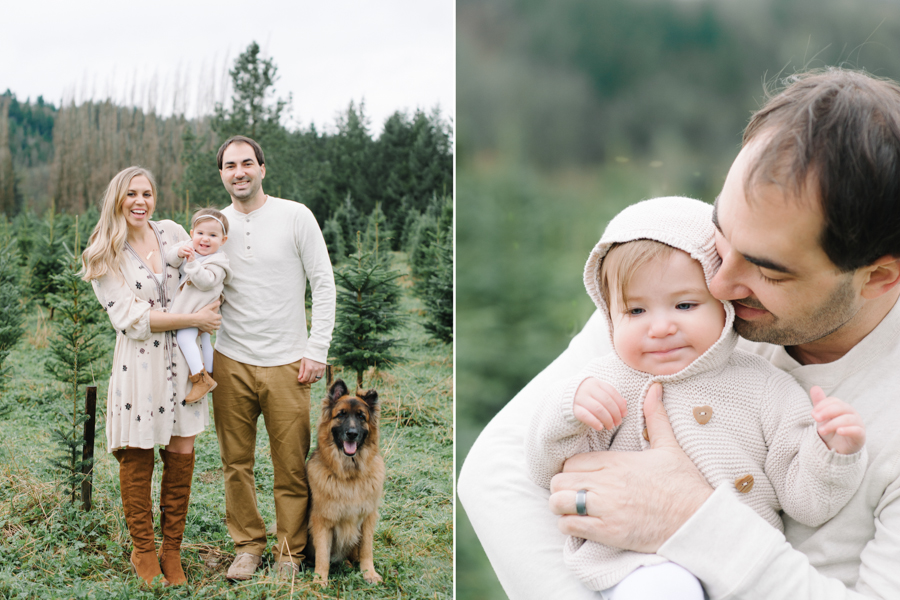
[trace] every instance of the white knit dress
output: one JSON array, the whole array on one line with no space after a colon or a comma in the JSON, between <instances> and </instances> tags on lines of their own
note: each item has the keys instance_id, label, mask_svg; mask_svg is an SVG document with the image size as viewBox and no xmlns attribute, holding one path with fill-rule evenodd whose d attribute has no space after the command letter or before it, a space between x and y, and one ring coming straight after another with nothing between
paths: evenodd
<instances>
[{"instance_id":1,"label":"white knit dress","mask_svg":"<svg viewBox=\"0 0 900 600\"><path fill-rule=\"evenodd\" d=\"M866 449L852 455L842 455L828 449L818 435L811 415L812 405L803 388L789 376L758 356L734 349L738 338L733 330L734 308L726 301L726 324L718 341L688 367L672 375L654 376L632 369L614 354L593 361L581 373L557 386L535 414L526 437L526 458L530 475L536 483L548 489L552 476L560 472L566 459L578 453L607 450L634 451L650 448L644 437L643 399L653 381L663 385L663 401L679 444L713 488L726 487L778 529L783 530L779 510L808 526L817 526L834 516L850 499L862 480L867 460ZM701 262L708 282L720 263L715 252L710 205L684 198L665 198L643 202L628 208L612 221L586 264L585 282L590 295L609 318L608 310L598 291L599 265L612 243L652 238L683 250ZM663 563L666 559L654 554L640 554L570 536L564 547L564 560L586 586L595 590L608 589L638 567ZM579 386L589 376L610 384L627 400L627 414L619 428L597 432L576 419L573 412L574 395Z\"/></svg>"}]
</instances>

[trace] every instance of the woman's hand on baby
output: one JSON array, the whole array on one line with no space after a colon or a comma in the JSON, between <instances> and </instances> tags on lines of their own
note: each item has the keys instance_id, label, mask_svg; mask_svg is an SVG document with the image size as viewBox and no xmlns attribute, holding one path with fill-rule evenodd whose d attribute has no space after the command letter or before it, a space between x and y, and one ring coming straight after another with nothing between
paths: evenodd
<instances>
[{"instance_id":1,"label":"woman's hand on baby","mask_svg":"<svg viewBox=\"0 0 900 600\"><path fill-rule=\"evenodd\" d=\"M829 448L840 454L852 454L858 452L865 445L865 429L863 421L858 412L848 404L837 398L827 396L820 386L813 386L810 390L810 396L814 407L812 415L817 424L817 430L821 438Z\"/></svg>"},{"instance_id":2,"label":"woman's hand on baby","mask_svg":"<svg viewBox=\"0 0 900 600\"><path fill-rule=\"evenodd\" d=\"M221 302L217 300L202 308L193 315L197 321L196 326L200 331L207 333L212 333L219 328L221 321L221 315L217 312Z\"/></svg>"},{"instance_id":3,"label":"woman's hand on baby","mask_svg":"<svg viewBox=\"0 0 900 600\"><path fill-rule=\"evenodd\" d=\"M587 377L579 386L574 397L573 412L578 420L596 430L612 429L620 425L627 412L627 403L613 386L592 377Z\"/></svg>"},{"instance_id":4,"label":"woman's hand on baby","mask_svg":"<svg viewBox=\"0 0 900 600\"><path fill-rule=\"evenodd\" d=\"M187 262L191 262L194 258L194 250L190 244L183 244L178 250L177 255L182 258L186 258Z\"/></svg>"}]
</instances>

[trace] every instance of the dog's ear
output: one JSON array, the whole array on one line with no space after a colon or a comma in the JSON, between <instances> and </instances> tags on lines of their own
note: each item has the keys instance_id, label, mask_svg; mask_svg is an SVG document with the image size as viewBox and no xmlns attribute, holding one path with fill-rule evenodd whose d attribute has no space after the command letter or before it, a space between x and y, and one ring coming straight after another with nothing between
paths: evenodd
<instances>
[{"instance_id":1,"label":"dog's ear","mask_svg":"<svg viewBox=\"0 0 900 600\"><path fill-rule=\"evenodd\" d=\"M342 397L348 395L348 389L346 385L343 380L339 379L334 382L334 383L330 389L328 396L329 400L333 403Z\"/></svg>"},{"instance_id":2,"label":"dog's ear","mask_svg":"<svg viewBox=\"0 0 900 600\"><path fill-rule=\"evenodd\" d=\"M369 407L373 411L377 404L378 400L378 392L374 389L370 389L362 395L358 394L366 403Z\"/></svg>"}]
</instances>

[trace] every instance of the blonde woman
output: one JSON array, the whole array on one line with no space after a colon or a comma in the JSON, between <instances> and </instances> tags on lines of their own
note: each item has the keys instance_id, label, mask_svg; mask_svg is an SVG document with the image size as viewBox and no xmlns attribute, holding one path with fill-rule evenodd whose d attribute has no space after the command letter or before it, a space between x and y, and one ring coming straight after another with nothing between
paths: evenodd
<instances>
[{"instance_id":1,"label":"blonde woman","mask_svg":"<svg viewBox=\"0 0 900 600\"><path fill-rule=\"evenodd\" d=\"M189 405L184 403L189 378L175 376L188 368L175 342L174 331L191 326L209 333L220 326L217 301L192 314L170 314L168 310L178 285L178 269L165 265L165 250L190 238L182 227L171 221L151 222L156 199L156 187L150 171L132 166L115 175L105 193L100 219L83 254L83 279L90 281L117 334L107 402L107 447L118 460L123 508L134 547L130 560L137 574L149 584L162 573L164 584L178 585L187 582L180 562L180 548L185 524L194 464L194 438L208 425L208 410L205 399ZM155 544L150 495L155 446L160 444L163 469L160 499L160 517L163 540L158 556Z\"/></svg>"}]
</instances>

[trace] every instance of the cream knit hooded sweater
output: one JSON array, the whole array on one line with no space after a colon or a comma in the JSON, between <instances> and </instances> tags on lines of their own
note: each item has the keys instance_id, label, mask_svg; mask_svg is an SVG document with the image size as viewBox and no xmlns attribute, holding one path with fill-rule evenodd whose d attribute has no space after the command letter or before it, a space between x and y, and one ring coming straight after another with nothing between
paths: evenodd
<instances>
[{"instance_id":1,"label":"cream knit hooded sweater","mask_svg":"<svg viewBox=\"0 0 900 600\"><path fill-rule=\"evenodd\" d=\"M222 294L224 285L231 281L232 273L227 255L220 250L212 254L203 256L198 254L193 261L187 262L176 253L183 245L192 243L191 239L175 246L166 252L166 262L171 266L180 268L183 266L184 275L179 282L179 288L169 312L176 314L191 314L219 299Z\"/></svg>"},{"instance_id":2,"label":"cream knit hooded sweater","mask_svg":"<svg viewBox=\"0 0 900 600\"><path fill-rule=\"evenodd\" d=\"M812 404L800 384L762 358L736 349L737 336L733 329L734 311L730 302L724 302L727 321L717 342L685 369L672 375L655 376L632 369L613 354L594 360L580 374L556 387L537 410L525 439L527 467L534 482L548 489L552 476L560 472L566 459L578 453L608 450L633 451L650 448L642 434L645 426L641 404L652 382L662 383L663 401L679 444L714 488L725 487L782 532L781 510L805 525L818 526L832 517L849 501L862 480L867 460L866 450L844 456L828 449L818 435L811 414ZM700 262L708 282L721 264L715 248L710 205L689 198L670 197L643 201L624 210L611 221L586 263L584 278L587 291L611 324L609 310L600 294L599 267L612 244L643 239L660 241L681 250ZM622 550L571 536L564 546L564 560L586 586L595 590L608 589L638 567L666 562L661 556ZM590 376L612 385L627 400L627 415L618 429L595 431L574 418L573 405L576 389Z\"/></svg>"}]
</instances>

